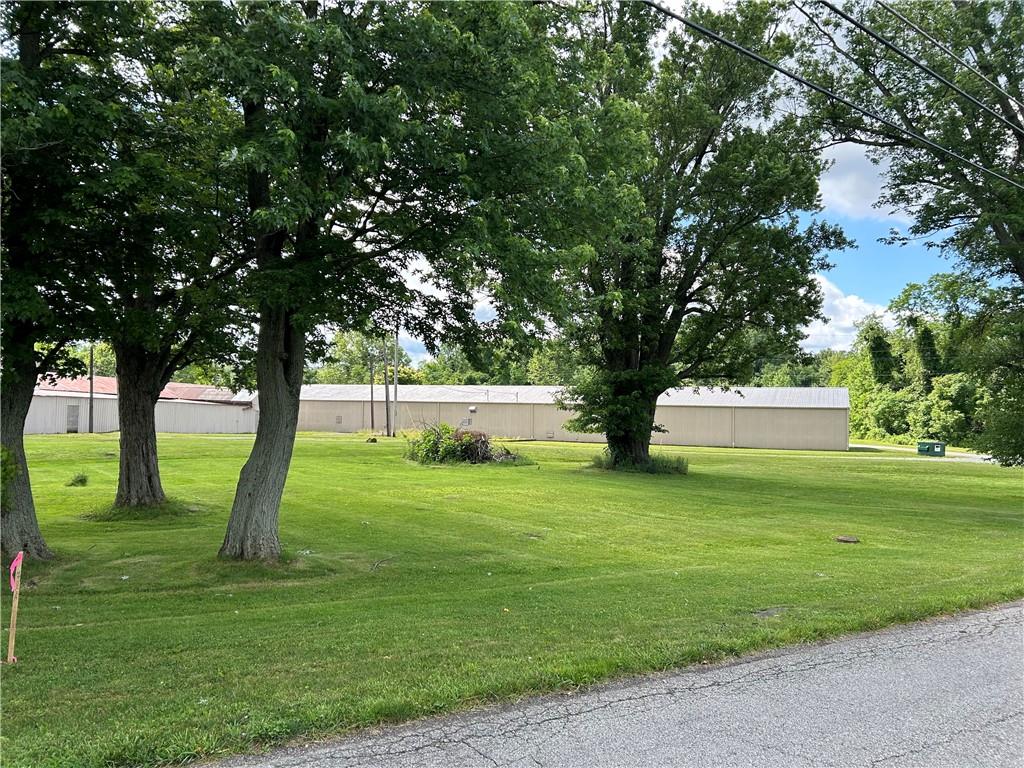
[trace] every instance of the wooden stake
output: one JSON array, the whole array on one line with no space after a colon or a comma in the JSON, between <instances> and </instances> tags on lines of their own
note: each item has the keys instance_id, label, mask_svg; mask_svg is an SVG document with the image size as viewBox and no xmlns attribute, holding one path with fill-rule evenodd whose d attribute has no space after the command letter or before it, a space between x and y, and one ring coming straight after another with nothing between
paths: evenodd
<instances>
[{"instance_id":1,"label":"wooden stake","mask_svg":"<svg viewBox=\"0 0 1024 768\"><path fill-rule=\"evenodd\" d=\"M22 563L18 562L14 576L14 584L8 646L7 663L13 663L17 660L14 655L15 648L16 628L17 614L19 602L22 567Z\"/></svg>"}]
</instances>

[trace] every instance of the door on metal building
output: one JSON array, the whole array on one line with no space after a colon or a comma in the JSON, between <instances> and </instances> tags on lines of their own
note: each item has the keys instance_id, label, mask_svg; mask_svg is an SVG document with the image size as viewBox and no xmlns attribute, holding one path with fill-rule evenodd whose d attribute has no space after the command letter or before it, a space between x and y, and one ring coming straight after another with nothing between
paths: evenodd
<instances>
[{"instance_id":1,"label":"door on metal building","mask_svg":"<svg viewBox=\"0 0 1024 768\"><path fill-rule=\"evenodd\" d=\"M79 404L71 404L67 406L67 416L66 433L79 433Z\"/></svg>"}]
</instances>

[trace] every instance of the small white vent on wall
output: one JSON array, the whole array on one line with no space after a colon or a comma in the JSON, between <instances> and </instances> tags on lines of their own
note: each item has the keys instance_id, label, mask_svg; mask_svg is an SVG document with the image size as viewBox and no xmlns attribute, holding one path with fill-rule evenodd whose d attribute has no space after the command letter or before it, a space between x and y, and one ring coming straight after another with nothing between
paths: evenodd
<instances>
[{"instance_id":1,"label":"small white vent on wall","mask_svg":"<svg viewBox=\"0 0 1024 768\"><path fill-rule=\"evenodd\" d=\"M342 424L342 415L338 414L340 415L336 415L336 424Z\"/></svg>"},{"instance_id":2,"label":"small white vent on wall","mask_svg":"<svg viewBox=\"0 0 1024 768\"><path fill-rule=\"evenodd\" d=\"M548 431L546 434L547 438L549 439L553 439L554 437L554 432L552 431Z\"/></svg>"}]
</instances>

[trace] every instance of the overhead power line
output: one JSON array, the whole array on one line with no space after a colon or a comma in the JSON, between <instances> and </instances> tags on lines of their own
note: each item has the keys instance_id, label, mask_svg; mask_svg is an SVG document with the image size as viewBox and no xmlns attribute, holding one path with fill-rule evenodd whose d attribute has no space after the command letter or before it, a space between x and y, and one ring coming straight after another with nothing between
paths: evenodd
<instances>
[{"instance_id":1,"label":"overhead power line","mask_svg":"<svg viewBox=\"0 0 1024 768\"><path fill-rule=\"evenodd\" d=\"M1024 191L1024 185L998 172L981 165L937 143L878 114L872 110L862 107L824 87L819 85L772 61L724 37L702 25L684 17L664 7L653 0L640 0L646 5L680 22L689 28L733 50L766 66L813 90L846 106L862 115L872 119L899 133L910 137L927 147L937 151L985 174L1009 184Z\"/></svg>"},{"instance_id":2,"label":"overhead power line","mask_svg":"<svg viewBox=\"0 0 1024 768\"><path fill-rule=\"evenodd\" d=\"M1009 93L998 84L958 55L947 46L933 36L927 31L899 12L882 0L876 0L876 4L924 37L962 66L1020 107L1024 108L1024 103Z\"/></svg>"},{"instance_id":3,"label":"overhead power line","mask_svg":"<svg viewBox=\"0 0 1024 768\"><path fill-rule=\"evenodd\" d=\"M827 0L815 0L818 4L825 7L859 29L874 40L903 58L914 66L923 71L994 117L1019 134L1024 135L1024 129L1008 120L1002 115L966 91L938 72L906 52L870 27Z\"/></svg>"}]
</instances>

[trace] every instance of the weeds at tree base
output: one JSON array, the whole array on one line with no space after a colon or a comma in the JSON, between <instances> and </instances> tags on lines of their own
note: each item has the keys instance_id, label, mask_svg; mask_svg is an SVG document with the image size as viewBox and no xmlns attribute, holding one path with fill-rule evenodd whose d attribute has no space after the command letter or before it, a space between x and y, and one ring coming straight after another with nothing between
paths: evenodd
<instances>
[{"instance_id":1,"label":"weeds at tree base","mask_svg":"<svg viewBox=\"0 0 1024 768\"><path fill-rule=\"evenodd\" d=\"M643 463L629 462L616 464L610 453L606 450L592 458L591 464L592 468L611 471L618 471L653 474L680 475L688 475L688 461L685 457L660 454L651 455L648 461Z\"/></svg>"}]
</instances>

